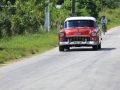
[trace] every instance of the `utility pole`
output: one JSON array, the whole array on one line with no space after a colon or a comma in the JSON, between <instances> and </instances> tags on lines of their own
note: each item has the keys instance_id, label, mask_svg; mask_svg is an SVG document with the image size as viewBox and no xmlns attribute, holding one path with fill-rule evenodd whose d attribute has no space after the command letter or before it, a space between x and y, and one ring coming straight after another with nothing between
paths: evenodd
<instances>
[{"instance_id":1,"label":"utility pole","mask_svg":"<svg viewBox=\"0 0 120 90\"><path fill-rule=\"evenodd\" d=\"M72 16L75 16L75 0L72 0Z\"/></svg>"},{"instance_id":2,"label":"utility pole","mask_svg":"<svg viewBox=\"0 0 120 90\"><path fill-rule=\"evenodd\" d=\"M47 4L45 11L46 9L45 20L45 28L48 33L50 30L50 13L49 6L50 0L48 0L48 6Z\"/></svg>"}]
</instances>

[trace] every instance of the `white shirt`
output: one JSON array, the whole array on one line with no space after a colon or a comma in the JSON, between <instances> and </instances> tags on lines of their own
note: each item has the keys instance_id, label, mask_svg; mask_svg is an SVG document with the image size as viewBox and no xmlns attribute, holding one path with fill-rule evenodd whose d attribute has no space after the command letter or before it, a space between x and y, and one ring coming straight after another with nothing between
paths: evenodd
<instances>
[{"instance_id":1,"label":"white shirt","mask_svg":"<svg viewBox=\"0 0 120 90\"><path fill-rule=\"evenodd\" d=\"M107 19L106 18L102 18L101 21L101 23L103 23L107 24Z\"/></svg>"}]
</instances>

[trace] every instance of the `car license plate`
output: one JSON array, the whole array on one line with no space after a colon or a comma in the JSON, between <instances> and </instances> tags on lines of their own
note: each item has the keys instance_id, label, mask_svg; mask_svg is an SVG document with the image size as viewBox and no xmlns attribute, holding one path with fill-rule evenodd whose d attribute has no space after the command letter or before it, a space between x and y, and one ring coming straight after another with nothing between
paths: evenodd
<instances>
[{"instance_id":1,"label":"car license plate","mask_svg":"<svg viewBox=\"0 0 120 90\"><path fill-rule=\"evenodd\" d=\"M81 44L81 42L79 41L75 41L74 44Z\"/></svg>"}]
</instances>

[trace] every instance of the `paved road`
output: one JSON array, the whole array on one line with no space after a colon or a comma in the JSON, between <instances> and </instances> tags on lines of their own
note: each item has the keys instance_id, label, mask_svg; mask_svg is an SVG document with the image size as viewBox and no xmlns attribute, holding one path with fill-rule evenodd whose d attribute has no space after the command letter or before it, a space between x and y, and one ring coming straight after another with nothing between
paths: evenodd
<instances>
[{"instance_id":1,"label":"paved road","mask_svg":"<svg viewBox=\"0 0 120 90\"><path fill-rule=\"evenodd\" d=\"M59 53L58 48L56 48L41 55L32 57L10 65L0 68L0 90L120 90L120 27L116 27L107 32L103 37L102 44L102 49L97 51L93 51L92 48L73 48L69 51L64 52L60 52Z\"/></svg>"}]
</instances>

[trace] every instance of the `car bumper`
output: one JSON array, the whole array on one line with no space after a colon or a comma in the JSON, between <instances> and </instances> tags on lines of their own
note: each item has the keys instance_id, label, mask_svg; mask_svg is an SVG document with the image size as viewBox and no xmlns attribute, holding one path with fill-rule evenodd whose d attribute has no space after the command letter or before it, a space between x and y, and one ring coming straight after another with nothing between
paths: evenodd
<instances>
[{"instance_id":1,"label":"car bumper","mask_svg":"<svg viewBox=\"0 0 120 90\"><path fill-rule=\"evenodd\" d=\"M94 45L98 45L98 41L94 42L96 41L85 41L87 42L79 41L75 41L73 42L61 42L57 43L61 46L64 45L79 45L83 46L87 45L91 46Z\"/></svg>"}]
</instances>

